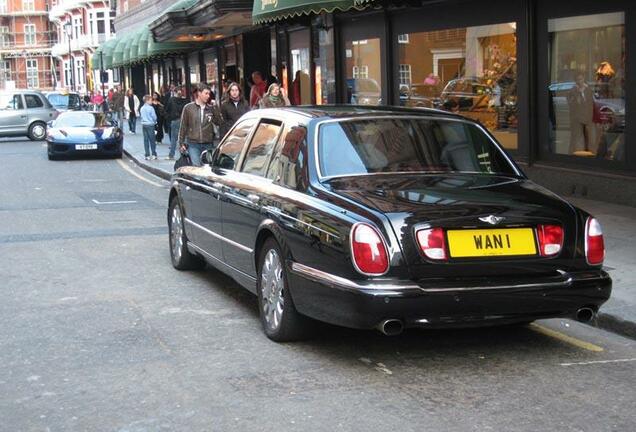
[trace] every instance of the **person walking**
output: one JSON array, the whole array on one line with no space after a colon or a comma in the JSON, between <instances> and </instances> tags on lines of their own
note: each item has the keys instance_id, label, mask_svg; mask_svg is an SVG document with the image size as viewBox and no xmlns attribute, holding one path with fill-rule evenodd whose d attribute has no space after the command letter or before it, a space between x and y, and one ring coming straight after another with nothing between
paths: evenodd
<instances>
[{"instance_id":1,"label":"person walking","mask_svg":"<svg viewBox=\"0 0 636 432\"><path fill-rule=\"evenodd\" d=\"M290 100L285 96L284 90L277 84L275 83L270 85L267 92L261 99L260 104L259 103L260 108L274 108L286 106L290 106Z\"/></svg>"},{"instance_id":2,"label":"person walking","mask_svg":"<svg viewBox=\"0 0 636 432\"><path fill-rule=\"evenodd\" d=\"M124 106L125 114L128 120L129 130L132 134L136 134L136 120L140 113L139 109L140 107L140 102L137 96L133 93L133 89L129 88L124 99Z\"/></svg>"},{"instance_id":3,"label":"person walking","mask_svg":"<svg viewBox=\"0 0 636 432\"><path fill-rule=\"evenodd\" d=\"M157 144L161 144L163 140L164 136L163 123L164 125L165 105L161 101L161 95L157 92L153 92L152 100L152 104L154 109L157 117L156 130L156 140Z\"/></svg>"},{"instance_id":4,"label":"person walking","mask_svg":"<svg viewBox=\"0 0 636 432\"><path fill-rule=\"evenodd\" d=\"M123 120L124 100L124 96L119 86L116 86L113 92L111 108L115 115L115 119L117 120L119 126L123 131Z\"/></svg>"},{"instance_id":5,"label":"person walking","mask_svg":"<svg viewBox=\"0 0 636 432\"><path fill-rule=\"evenodd\" d=\"M259 71L254 71L251 76L253 84L250 91L250 109L258 108L261 99L264 95L267 88L267 83L264 81L262 73Z\"/></svg>"},{"instance_id":6,"label":"person walking","mask_svg":"<svg viewBox=\"0 0 636 432\"><path fill-rule=\"evenodd\" d=\"M223 96L220 109L223 122L220 128L220 138L222 138L232 127L241 116L251 109L243 96L242 88L235 82L230 83L226 92Z\"/></svg>"},{"instance_id":7,"label":"person walking","mask_svg":"<svg viewBox=\"0 0 636 432\"><path fill-rule=\"evenodd\" d=\"M584 75L578 74L576 78L576 85L567 93L567 101L569 106L570 122L570 146L569 151L571 155L581 151L589 152L592 148L592 139L591 135L593 127L594 95L592 90L585 80Z\"/></svg>"},{"instance_id":8,"label":"person walking","mask_svg":"<svg viewBox=\"0 0 636 432\"><path fill-rule=\"evenodd\" d=\"M140 111L140 114L143 132L145 156L146 161L151 159L150 153L152 152L152 160L157 160L155 133L155 129L157 122L157 116L153 104L153 98L149 95L145 95L143 99L144 103Z\"/></svg>"},{"instance_id":9,"label":"person walking","mask_svg":"<svg viewBox=\"0 0 636 432\"><path fill-rule=\"evenodd\" d=\"M169 99L166 109L166 122L169 122L170 138L170 146L169 153L165 160L173 160L175 155L176 148L178 140L181 122L181 116L184 108L189 102L187 98L183 94L183 90L179 87L174 90L175 95Z\"/></svg>"},{"instance_id":10,"label":"person walking","mask_svg":"<svg viewBox=\"0 0 636 432\"><path fill-rule=\"evenodd\" d=\"M212 101L209 105L211 92L210 88L205 84L202 83L197 86L197 97L195 101L187 104L183 109L178 140L180 151L184 152L187 151L192 161L193 165L197 166L201 165L201 153L205 150L214 150L214 125L220 126L223 121L218 106Z\"/></svg>"}]
</instances>

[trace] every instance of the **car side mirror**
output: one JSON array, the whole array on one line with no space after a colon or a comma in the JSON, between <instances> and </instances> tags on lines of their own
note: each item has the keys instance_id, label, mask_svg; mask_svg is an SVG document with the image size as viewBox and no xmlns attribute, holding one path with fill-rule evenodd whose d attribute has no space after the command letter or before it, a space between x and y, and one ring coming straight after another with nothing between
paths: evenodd
<instances>
[{"instance_id":1,"label":"car side mirror","mask_svg":"<svg viewBox=\"0 0 636 432\"><path fill-rule=\"evenodd\" d=\"M215 164L217 167L225 169L230 170L234 169L234 159L228 155L226 154L221 154Z\"/></svg>"},{"instance_id":2,"label":"car side mirror","mask_svg":"<svg viewBox=\"0 0 636 432\"><path fill-rule=\"evenodd\" d=\"M205 150L201 153L200 158L201 162L204 164L206 164L211 165L213 162L213 153L208 150Z\"/></svg>"}]
</instances>

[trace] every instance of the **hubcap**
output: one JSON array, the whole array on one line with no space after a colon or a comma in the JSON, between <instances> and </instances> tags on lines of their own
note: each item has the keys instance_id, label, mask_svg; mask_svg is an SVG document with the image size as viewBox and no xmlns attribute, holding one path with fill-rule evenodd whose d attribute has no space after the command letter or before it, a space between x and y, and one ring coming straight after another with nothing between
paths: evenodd
<instances>
[{"instance_id":1,"label":"hubcap","mask_svg":"<svg viewBox=\"0 0 636 432\"><path fill-rule=\"evenodd\" d=\"M176 261L179 261L181 258L183 243L183 235L182 220L179 205L175 205L172 210L170 228L171 233L172 253Z\"/></svg>"},{"instance_id":2,"label":"hubcap","mask_svg":"<svg viewBox=\"0 0 636 432\"><path fill-rule=\"evenodd\" d=\"M270 249L265 256L261 273L262 305L263 315L269 327L274 330L279 327L283 311L284 301L284 285L282 264L278 255L274 249Z\"/></svg>"},{"instance_id":3,"label":"hubcap","mask_svg":"<svg viewBox=\"0 0 636 432\"><path fill-rule=\"evenodd\" d=\"M43 126L39 125L35 125L33 128L33 133L36 138L40 138L44 136L45 134L45 129Z\"/></svg>"}]
</instances>

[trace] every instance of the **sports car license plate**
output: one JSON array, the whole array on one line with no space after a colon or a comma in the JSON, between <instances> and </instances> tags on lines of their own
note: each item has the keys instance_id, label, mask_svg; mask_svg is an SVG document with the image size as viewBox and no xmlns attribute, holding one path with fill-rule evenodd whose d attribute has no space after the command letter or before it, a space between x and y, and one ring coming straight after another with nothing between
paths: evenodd
<instances>
[{"instance_id":1,"label":"sports car license plate","mask_svg":"<svg viewBox=\"0 0 636 432\"><path fill-rule=\"evenodd\" d=\"M75 147L76 150L96 150L97 148L97 144L76 144Z\"/></svg>"},{"instance_id":2,"label":"sports car license plate","mask_svg":"<svg viewBox=\"0 0 636 432\"><path fill-rule=\"evenodd\" d=\"M450 256L454 258L492 256L505 256L534 255L537 253L536 249L533 229L529 228L513 228L509 229L473 230L450 230L447 232L450 252Z\"/></svg>"}]
</instances>

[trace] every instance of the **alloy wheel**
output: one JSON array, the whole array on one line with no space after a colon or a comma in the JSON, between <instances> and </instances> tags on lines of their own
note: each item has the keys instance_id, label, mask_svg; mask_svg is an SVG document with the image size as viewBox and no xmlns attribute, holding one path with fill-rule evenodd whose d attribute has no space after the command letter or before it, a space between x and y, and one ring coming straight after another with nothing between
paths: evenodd
<instances>
[{"instance_id":1,"label":"alloy wheel","mask_svg":"<svg viewBox=\"0 0 636 432\"><path fill-rule=\"evenodd\" d=\"M172 251L174 259L178 262L181 258L183 245L183 229L181 213L179 205L178 204L173 207L171 217L171 221L170 225L171 235Z\"/></svg>"},{"instance_id":2,"label":"alloy wheel","mask_svg":"<svg viewBox=\"0 0 636 432\"><path fill-rule=\"evenodd\" d=\"M282 263L277 252L273 249L269 249L264 259L261 274L262 303L263 315L268 326L273 330L277 329L280 325L284 304L284 284Z\"/></svg>"}]
</instances>

